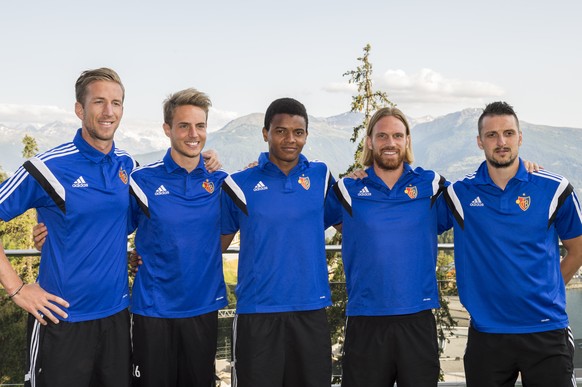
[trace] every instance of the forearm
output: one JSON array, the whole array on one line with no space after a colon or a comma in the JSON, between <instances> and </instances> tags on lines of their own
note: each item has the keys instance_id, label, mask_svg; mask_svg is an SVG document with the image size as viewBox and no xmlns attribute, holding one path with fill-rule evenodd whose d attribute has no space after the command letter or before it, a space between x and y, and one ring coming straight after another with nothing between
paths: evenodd
<instances>
[{"instance_id":1,"label":"forearm","mask_svg":"<svg viewBox=\"0 0 582 387\"><path fill-rule=\"evenodd\" d=\"M11 295L18 290L21 286L23 282L14 269L10 263L5 253L2 243L0 241L0 282L8 294Z\"/></svg>"},{"instance_id":2,"label":"forearm","mask_svg":"<svg viewBox=\"0 0 582 387\"><path fill-rule=\"evenodd\" d=\"M222 252L224 252L227 250L235 236L234 232L233 234L225 234L221 235L221 244Z\"/></svg>"},{"instance_id":3,"label":"forearm","mask_svg":"<svg viewBox=\"0 0 582 387\"><path fill-rule=\"evenodd\" d=\"M570 254L567 254L564 258L560 264L560 269L562 272L562 276L564 279L564 283L567 284L574 276L580 267L580 265L576 266L572 261L570 258Z\"/></svg>"},{"instance_id":4,"label":"forearm","mask_svg":"<svg viewBox=\"0 0 582 387\"><path fill-rule=\"evenodd\" d=\"M560 264L561 272L565 283L567 284L572 278L580 268L582 264L582 236L568 240L563 240L562 242L567 252Z\"/></svg>"}]
</instances>

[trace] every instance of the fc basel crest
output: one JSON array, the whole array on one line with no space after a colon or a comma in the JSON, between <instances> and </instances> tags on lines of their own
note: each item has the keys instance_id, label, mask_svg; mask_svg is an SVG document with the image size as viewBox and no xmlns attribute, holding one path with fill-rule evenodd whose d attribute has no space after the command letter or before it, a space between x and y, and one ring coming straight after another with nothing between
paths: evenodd
<instances>
[{"instance_id":1,"label":"fc basel crest","mask_svg":"<svg viewBox=\"0 0 582 387\"><path fill-rule=\"evenodd\" d=\"M416 198L418 194L418 190L416 186L408 186L410 187L406 187L404 191L411 199L415 199Z\"/></svg>"},{"instance_id":2,"label":"fc basel crest","mask_svg":"<svg viewBox=\"0 0 582 387\"><path fill-rule=\"evenodd\" d=\"M300 176L298 182L305 190L309 190L310 186L310 178L305 176Z\"/></svg>"},{"instance_id":3,"label":"fc basel crest","mask_svg":"<svg viewBox=\"0 0 582 387\"><path fill-rule=\"evenodd\" d=\"M121 180L124 184L128 184L128 176L127 172L122 168L124 167L120 167L120 169L118 173L118 175Z\"/></svg>"},{"instance_id":4,"label":"fc basel crest","mask_svg":"<svg viewBox=\"0 0 582 387\"><path fill-rule=\"evenodd\" d=\"M530 208L531 201L531 197L527 196L519 196L516 201L516 204L518 204L521 210L524 211L528 210L529 206Z\"/></svg>"},{"instance_id":5,"label":"fc basel crest","mask_svg":"<svg viewBox=\"0 0 582 387\"><path fill-rule=\"evenodd\" d=\"M214 183L209 181L210 180L206 179L207 180L202 183L202 187L209 193L212 194L214 191Z\"/></svg>"}]
</instances>

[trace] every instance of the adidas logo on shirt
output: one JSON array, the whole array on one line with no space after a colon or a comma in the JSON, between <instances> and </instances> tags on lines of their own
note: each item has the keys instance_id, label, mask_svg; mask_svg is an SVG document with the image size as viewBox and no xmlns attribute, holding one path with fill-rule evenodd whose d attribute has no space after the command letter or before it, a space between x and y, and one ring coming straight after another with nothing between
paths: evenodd
<instances>
[{"instance_id":1,"label":"adidas logo on shirt","mask_svg":"<svg viewBox=\"0 0 582 387\"><path fill-rule=\"evenodd\" d=\"M484 205L480 198L481 197L476 197L470 204L471 207L483 207Z\"/></svg>"},{"instance_id":2,"label":"adidas logo on shirt","mask_svg":"<svg viewBox=\"0 0 582 387\"><path fill-rule=\"evenodd\" d=\"M89 187L88 186L88 185L82 176L80 176L72 185L72 187L77 188Z\"/></svg>"},{"instance_id":3,"label":"adidas logo on shirt","mask_svg":"<svg viewBox=\"0 0 582 387\"><path fill-rule=\"evenodd\" d=\"M365 185L360 191L358 194L358 196L371 196L371 194L367 187Z\"/></svg>"},{"instance_id":4,"label":"adidas logo on shirt","mask_svg":"<svg viewBox=\"0 0 582 387\"><path fill-rule=\"evenodd\" d=\"M161 185L155 192L155 194L156 196L161 195L167 195L171 193L163 186L165 185Z\"/></svg>"},{"instance_id":5,"label":"adidas logo on shirt","mask_svg":"<svg viewBox=\"0 0 582 387\"><path fill-rule=\"evenodd\" d=\"M259 181L254 188L253 191L259 191L266 190L269 188L261 181Z\"/></svg>"}]
</instances>

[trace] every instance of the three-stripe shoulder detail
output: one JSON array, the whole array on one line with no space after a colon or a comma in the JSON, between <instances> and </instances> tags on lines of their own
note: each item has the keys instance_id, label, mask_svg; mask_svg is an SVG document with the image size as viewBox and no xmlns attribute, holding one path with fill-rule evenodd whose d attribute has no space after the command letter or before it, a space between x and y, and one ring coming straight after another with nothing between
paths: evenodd
<instances>
[{"instance_id":1,"label":"three-stripe shoulder detail","mask_svg":"<svg viewBox=\"0 0 582 387\"><path fill-rule=\"evenodd\" d=\"M114 152L116 156L121 157L126 157L130 159L132 163L132 170L136 168L138 165L137 161L126 151L121 149L115 148Z\"/></svg>"},{"instance_id":2,"label":"three-stripe shoulder detail","mask_svg":"<svg viewBox=\"0 0 582 387\"><path fill-rule=\"evenodd\" d=\"M149 164L147 164L140 166L135 167L135 168L132 172L132 174L141 170L148 169L157 168L164 165L164 164L163 160L160 160Z\"/></svg>"},{"instance_id":3,"label":"three-stripe shoulder detail","mask_svg":"<svg viewBox=\"0 0 582 387\"><path fill-rule=\"evenodd\" d=\"M4 185L0 190L0 203L4 202L14 191L22 182L28 175L28 172L23 167L19 167L14 175L9 178Z\"/></svg>"},{"instance_id":4,"label":"three-stripe shoulder detail","mask_svg":"<svg viewBox=\"0 0 582 387\"><path fill-rule=\"evenodd\" d=\"M35 157L44 162L56 158L64 157L70 155L75 154L79 152L78 148L71 142L61 145L39 154L35 156Z\"/></svg>"},{"instance_id":5,"label":"three-stripe shoulder detail","mask_svg":"<svg viewBox=\"0 0 582 387\"><path fill-rule=\"evenodd\" d=\"M2 203L24 180L28 175L33 177L47 193L63 213L66 213L65 202L66 197L64 188L47 166L46 162L52 159L68 156L79 152L74 143L69 142L39 154L28 160L20 167L12 177L10 177L0 192L0 203Z\"/></svg>"},{"instance_id":6,"label":"three-stripe shoulder detail","mask_svg":"<svg viewBox=\"0 0 582 387\"><path fill-rule=\"evenodd\" d=\"M561 182L563 180L567 180L566 178L558 174L553 173L545 170L540 170L538 171L532 172L531 174L538 177L552 180L557 182Z\"/></svg>"}]
</instances>

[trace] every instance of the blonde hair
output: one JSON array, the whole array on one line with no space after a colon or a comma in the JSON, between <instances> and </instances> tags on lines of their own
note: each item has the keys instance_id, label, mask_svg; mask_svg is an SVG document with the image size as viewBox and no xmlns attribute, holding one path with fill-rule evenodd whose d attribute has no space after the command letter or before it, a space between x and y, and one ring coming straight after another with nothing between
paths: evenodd
<instances>
[{"instance_id":1,"label":"blonde hair","mask_svg":"<svg viewBox=\"0 0 582 387\"><path fill-rule=\"evenodd\" d=\"M109 81L114 82L120 85L123 94L122 101L123 102L125 95L125 90L120 78L118 74L112 69L103 67L104 68L100 68L92 70L87 70L82 73L77 80L75 85L76 97L77 102L84 106L84 99L87 92L87 88L90 83L97 81Z\"/></svg>"},{"instance_id":2,"label":"blonde hair","mask_svg":"<svg viewBox=\"0 0 582 387\"><path fill-rule=\"evenodd\" d=\"M171 126L175 109L179 106L190 105L201 108L206 113L206 117L208 117L208 113L211 102L208 95L193 88L188 88L169 95L163 103L164 121L167 124Z\"/></svg>"},{"instance_id":3,"label":"blonde hair","mask_svg":"<svg viewBox=\"0 0 582 387\"><path fill-rule=\"evenodd\" d=\"M391 116L396 118L403 123L406 129L406 134L409 138L408 145L405 150L404 161L409 164L412 164L414 160L412 145L410 138L410 128L405 116L404 113L397 108L393 107L386 107L380 109L374 113L368 124L366 132L366 137L372 137L373 128L377 124L379 120L385 117ZM373 151L364 145L360 159L360 163L364 166L368 167L373 164Z\"/></svg>"}]
</instances>

